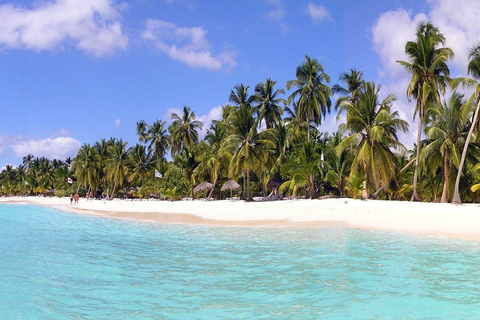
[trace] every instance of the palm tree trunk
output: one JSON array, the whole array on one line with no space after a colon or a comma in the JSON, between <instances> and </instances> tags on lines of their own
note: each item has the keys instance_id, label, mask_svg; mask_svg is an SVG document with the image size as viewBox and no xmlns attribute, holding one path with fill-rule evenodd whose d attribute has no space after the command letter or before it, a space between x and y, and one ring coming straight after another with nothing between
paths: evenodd
<instances>
[{"instance_id":1,"label":"palm tree trunk","mask_svg":"<svg viewBox=\"0 0 480 320\"><path fill-rule=\"evenodd\" d=\"M423 107L419 112L419 119L417 137L417 146L415 164L413 183L413 192L412 197L410 201L420 201L420 200L417 193L418 170L419 164L419 158L421 146L420 145L421 134L423 119Z\"/></svg>"},{"instance_id":2,"label":"palm tree trunk","mask_svg":"<svg viewBox=\"0 0 480 320\"><path fill-rule=\"evenodd\" d=\"M113 200L113 198L115 191L116 187L116 183L115 183L113 188L112 191L111 196L110 194L109 200Z\"/></svg>"},{"instance_id":3,"label":"palm tree trunk","mask_svg":"<svg viewBox=\"0 0 480 320\"><path fill-rule=\"evenodd\" d=\"M445 150L444 159L444 185L441 198L441 203L446 203L448 202L447 195L449 182L450 168L450 164L448 160L448 154L447 150Z\"/></svg>"},{"instance_id":4,"label":"palm tree trunk","mask_svg":"<svg viewBox=\"0 0 480 320\"><path fill-rule=\"evenodd\" d=\"M456 179L453 198L452 203L457 204L461 204L462 202L459 193L459 188L460 180L463 169L464 164L466 157L467 151L473 132L473 131L478 119L478 115L480 107L480 98L479 100L476 107L476 108L473 120L468 134L465 143L462 153L461 161L460 162Z\"/></svg>"},{"instance_id":5,"label":"palm tree trunk","mask_svg":"<svg viewBox=\"0 0 480 320\"><path fill-rule=\"evenodd\" d=\"M246 173L247 177L247 201L251 201L253 200L251 196L250 185L250 171L248 168Z\"/></svg>"},{"instance_id":6,"label":"palm tree trunk","mask_svg":"<svg viewBox=\"0 0 480 320\"><path fill-rule=\"evenodd\" d=\"M313 174L310 174L310 179L309 177L310 183L309 183L310 185L310 199L314 199L316 196L314 181Z\"/></svg>"},{"instance_id":7,"label":"palm tree trunk","mask_svg":"<svg viewBox=\"0 0 480 320\"><path fill-rule=\"evenodd\" d=\"M210 191L209 196L208 194L208 199L210 199L215 188L215 187L217 180L216 178L213 183L213 187Z\"/></svg>"}]
</instances>

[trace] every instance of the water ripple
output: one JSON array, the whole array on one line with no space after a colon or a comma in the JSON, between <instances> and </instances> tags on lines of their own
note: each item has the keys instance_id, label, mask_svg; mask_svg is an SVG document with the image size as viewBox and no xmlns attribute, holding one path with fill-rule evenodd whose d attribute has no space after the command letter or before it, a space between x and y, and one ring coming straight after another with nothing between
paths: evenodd
<instances>
[{"instance_id":1,"label":"water ripple","mask_svg":"<svg viewBox=\"0 0 480 320\"><path fill-rule=\"evenodd\" d=\"M37 207L0 205L0 310L4 319L247 319L316 319L320 318L375 319L456 319L473 318L480 313L480 248L477 243L422 236L335 228L316 230L311 229L212 227L139 223L73 215Z\"/></svg>"}]
</instances>

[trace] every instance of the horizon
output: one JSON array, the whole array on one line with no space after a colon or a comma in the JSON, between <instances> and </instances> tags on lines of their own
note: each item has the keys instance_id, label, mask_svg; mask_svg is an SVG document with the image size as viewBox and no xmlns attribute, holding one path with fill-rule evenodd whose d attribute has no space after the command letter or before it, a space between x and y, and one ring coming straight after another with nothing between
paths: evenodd
<instances>
[{"instance_id":1,"label":"horizon","mask_svg":"<svg viewBox=\"0 0 480 320\"><path fill-rule=\"evenodd\" d=\"M184 105L190 106L204 126L201 139L213 120L220 117L221 106L227 104L230 90L241 83L249 87L252 95L254 86L268 77L277 82L276 88L284 88L287 81L295 78L295 68L302 63L305 55L317 59L331 78L330 86L338 82L338 75L353 68L364 72L364 79L382 86L382 96L394 93L398 99L393 106L410 125L410 131L399 135L401 142L411 149L416 132L412 119L413 103L407 101L405 93L410 76L395 60L406 60L404 51L405 43L413 38L417 23L430 21L446 36L446 45L454 50L455 57L449 64L452 76L466 76L469 48L480 40L480 27L471 23L480 12L480 4L454 0L392 1L369 0L361 3L340 3L336 1L308 1L290 2L279 0L247 1L240 7L228 2L219 6L212 2L199 2L192 0L169 0L161 1L133 0L125 2L100 0L91 3L72 0L52 0L39 3L34 1L0 1L0 8L0 107L3 111L0 120L0 166L21 164L22 157L30 153L37 157L64 159L74 157L81 145L112 137L126 141L132 147L138 140L135 128L137 122L144 119L148 124L160 118L169 124L171 112L179 113ZM323 132L333 133L340 123L335 121L336 111L332 111L319 128Z\"/></svg>"}]
</instances>

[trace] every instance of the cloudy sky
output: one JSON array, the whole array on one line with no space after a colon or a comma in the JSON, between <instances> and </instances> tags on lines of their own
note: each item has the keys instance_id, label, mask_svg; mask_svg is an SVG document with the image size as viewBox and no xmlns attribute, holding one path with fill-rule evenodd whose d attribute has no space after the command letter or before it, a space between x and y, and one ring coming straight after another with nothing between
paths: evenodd
<instances>
[{"instance_id":1,"label":"cloudy sky","mask_svg":"<svg viewBox=\"0 0 480 320\"><path fill-rule=\"evenodd\" d=\"M320 61L335 84L339 74L353 68L363 71L365 79L381 84L383 94L394 93L399 98L395 106L406 120L411 122L413 106L406 100L405 93L408 74L394 61L406 59L404 49L406 41L414 39L414 31L419 22L432 21L447 38L447 45L455 51L455 58L450 64L453 76L465 75L469 48L480 40L480 25L476 22L480 13L480 1L462 0L368 0L359 1L329 0L291 1L283 0L205 1L193 0L34 0L0 1L0 167L6 164L20 164L22 157L29 153L39 156L62 159L75 155L82 143L93 143L102 138L122 138L132 145L136 143L135 125L139 119L151 123L157 119L169 121L171 112L177 112L185 105L190 106L208 129L211 120L219 117L221 105L227 104L230 90L240 83L252 87L269 77L277 81L280 88L295 77L295 69L303 60L306 54ZM331 133L339 125L332 114L320 129ZM402 141L410 148L416 131L412 125L410 132L402 136Z\"/></svg>"}]
</instances>

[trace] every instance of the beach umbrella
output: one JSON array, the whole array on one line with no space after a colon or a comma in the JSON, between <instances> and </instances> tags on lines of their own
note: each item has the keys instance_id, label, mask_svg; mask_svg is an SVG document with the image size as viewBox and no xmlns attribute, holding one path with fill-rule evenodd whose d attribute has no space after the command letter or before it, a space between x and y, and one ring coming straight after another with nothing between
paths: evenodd
<instances>
[{"instance_id":1,"label":"beach umbrella","mask_svg":"<svg viewBox=\"0 0 480 320\"><path fill-rule=\"evenodd\" d=\"M230 190L230 196L232 199L232 191L241 191L242 189L242 188L236 181L232 180L228 180L221 188L221 191L226 191Z\"/></svg>"},{"instance_id":2,"label":"beach umbrella","mask_svg":"<svg viewBox=\"0 0 480 320\"><path fill-rule=\"evenodd\" d=\"M272 189L273 189L276 196L278 189L284 182L281 178L277 177L274 178L268 181L267 186L267 188Z\"/></svg>"},{"instance_id":3,"label":"beach umbrella","mask_svg":"<svg viewBox=\"0 0 480 320\"><path fill-rule=\"evenodd\" d=\"M234 191L241 191L242 189L242 187L235 181L233 180L229 180L221 187L221 191L229 191L227 190Z\"/></svg>"},{"instance_id":4,"label":"beach umbrella","mask_svg":"<svg viewBox=\"0 0 480 320\"><path fill-rule=\"evenodd\" d=\"M212 183L206 182L202 182L193 189L193 192L196 193L204 191L206 191L210 190L214 188L214 185Z\"/></svg>"}]
</instances>

